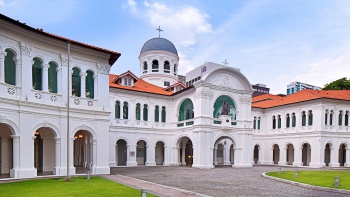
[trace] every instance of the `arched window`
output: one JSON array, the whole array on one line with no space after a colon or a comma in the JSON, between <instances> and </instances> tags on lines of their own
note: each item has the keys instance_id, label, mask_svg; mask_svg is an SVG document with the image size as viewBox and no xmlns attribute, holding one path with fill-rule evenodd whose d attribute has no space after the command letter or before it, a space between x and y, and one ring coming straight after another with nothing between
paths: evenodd
<instances>
[{"instance_id":1,"label":"arched window","mask_svg":"<svg viewBox=\"0 0 350 197\"><path fill-rule=\"evenodd\" d=\"M168 61L165 61L164 64L164 73L170 73L170 65Z\"/></svg>"},{"instance_id":2,"label":"arched window","mask_svg":"<svg viewBox=\"0 0 350 197\"><path fill-rule=\"evenodd\" d=\"M116 101L115 106L115 118L120 119L120 101Z\"/></svg>"},{"instance_id":3,"label":"arched window","mask_svg":"<svg viewBox=\"0 0 350 197\"><path fill-rule=\"evenodd\" d=\"M304 111L302 111L302 126L306 126L306 112Z\"/></svg>"},{"instance_id":4,"label":"arched window","mask_svg":"<svg viewBox=\"0 0 350 197\"><path fill-rule=\"evenodd\" d=\"M313 123L313 115L312 110L309 110L308 113L308 125L312 125Z\"/></svg>"},{"instance_id":5,"label":"arched window","mask_svg":"<svg viewBox=\"0 0 350 197\"><path fill-rule=\"evenodd\" d=\"M143 73L147 73L148 66L146 61L144 61L143 66Z\"/></svg>"},{"instance_id":6,"label":"arched window","mask_svg":"<svg viewBox=\"0 0 350 197\"><path fill-rule=\"evenodd\" d=\"M164 106L162 107L161 116L161 122L166 122L166 107Z\"/></svg>"},{"instance_id":7,"label":"arched window","mask_svg":"<svg viewBox=\"0 0 350 197\"><path fill-rule=\"evenodd\" d=\"M176 77L177 73L177 66L178 65L174 64L174 74Z\"/></svg>"},{"instance_id":8,"label":"arched window","mask_svg":"<svg viewBox=\"0 0 350 197\"><path fill-rule=\"evenodd\" d=\"M328 121L328 115L329 113L328 108L325 112L325 125L327 125Z\"/></svg>"},{"instance_id":9,"label":"arched window","mask_svg":"<svg viewBox=\"0 0 350 197\"><path fill-rule=\"evenodd\" d=\"M342 121L343 111L341 110L339 111L338 124L340 126L342 126Z\"/></svg>"},{"instance_id":10,"label":"arched window","mask_svg":"<svg viewBox=\"0 0 350 197\"><path fill-rule=\"evenodd\" d=\"M155 106L155 111L154 114L155 112L154 116L155 115L154 119L155 117L155 122L159 122L159 106Z\"/></svg>"},{"instance_id":11,"label":"arched window","mask_svg":"<svg viewBox=\"0 0 350 197\"><path fill-rule=\"evenodd\" d=\"M86 81L86 98L94 99L94 73L90 70L89 70L85 73L87 74L85 79Z\"/></svg>"},{"instance_id":12,"label":"arched window","mask_svg":"<svg viewBox=\"0 0 350 197\"><path fill-rule=\"evenodd\" d=\"M281 117L282 116L278 115L278 128L281 128Z\"/></svg>"},{"instance_id":13,"label":"arched window","mask_svg":"<svg viewBox=\"0 0 350 197\"><path fill-rule=\"evenodd\" d=\"M123 107L123 119L128 119L128 103L126 102L124 102Z\"/></svg>"},{"instance_id":14,"label":"arched window","mask_svg":"<svg viewBox=\"0 0 350 197\"><path fill-rule=\"evenodd\" d=\"M81 82L80 69L76 67L75 67L71 70L73 70L72 77L72 96L80 97L81 95Z\"/></svg>"},{"instance_id":15,"label":"arched window","mask_svg":"<svg viewBox=\"0 0 350 197\"><path fill-rule=\"evenodd\" d=\"M146 104L144 104L143 109L143 119L144 121L148 121L148 105Z\"/></svg>"},{"instance_id":16,"label":"arched window","mask_svg":"<svg viewBox=\"0 0 350 197\"><path fill-rule=\"evenodd\" d=\"M253 128L255 131L256 127L256 117L254 117L253 124Z\"/></svg>"},{"instance_id":17,"label":"arched window","mask_svg":"<svg viewBox=\"0 0 350 197\"><path fill-rule=\"evenodd\" d=\"M48 82L49 92L53 93L57 93L57 67L58 67L56 63L52 62L49 62L48 77Z\"/></svg>"},{"instance_id":18,"label":"arched window","mask_svg":"<svg viewBox=\"0 0 350 197\"><path fill-rule=\"evenodd\" d=\"M152 63L152 72L158 72L159 70L159 65L158 60L153 60Z\"/></svg>"},{"instance_id":19,"label":"arched window","mask_svg":"<svg viewBox=\"0 0 350 197\"><path fill-rule=\"evenodd\" d=\"M193 104L191 100L187 98L188 99L186 99L181 103L179 111L179 116L178 120L181 121L190 119L194 118L194 109Z\"/></svg>"},{"instance_id":20,"label":"arched window","mask_svg":"<svg viewBox=\"0 0 350 197\"><path fill-rule=\"evenodd\" d=\"M141 114L141 110L140 107L141 109L140 105L141 107L140 103L137 103L136 106L136 120L140 120Z\"/></svg>"},{"instance_id":21,"label":"arched window","mask_svg":"<svg viewBox=\"0 0 350 197\"><path fill-rule=\"evenodd\" d=\"M286 128L289 128L290 126L290 117L289 112L286 116Z\"/></svg>"},{"instance_id":22,"label":"arched window","mask_svg":"<svg viewBox=\"0 0 350 197\"><path fill-rule=\"evenodd\" d=\"M276 118L274 115L272 118L272 129L276 129Z\"/></svg>"},{"instance_id":23,"label":"arched window","mask_svg":"<svg viewBox=\"0 0 350 197\"><path fill-rule=\"evenodd\" d=\"M35 58L33 59L32 72L32 85L34 90L42 90L42 62L39 58Z\"/></svg>"},{"instance_id":24,"label":"arched window","mask_svg":"<svg viewBox=\"0 0 350 197\"><path fill-rule=\"evenodd\" d=\"M346 111L345 116L345 126L349 126L349 111Z\"/></svg>"},{"instance_id":25,"label":"arched window","mask_svg":"<svg viewBox=\"0 0 350 197\"><path fill-rule=\"evenodd\" d=\"M258 117L258 123L257 127L259 131L261 127L260 123L261 125L261 119L262 118Z\"/></svg>"},{"instance_id":26,"label":"arched window","mask_svg":"<svg viewBox=\"0 0 350 197\"><path fill-rule=\"evenodd\" d=\"M217 118L223 114L223 104L224 102L228 104L229 108L228 116L229 115L230 115L232 120L235 120L236 110L236 109L235 105L233 101L229 96L223 95L219 97L215 100L214 107L213 117L216 118Z\"/></svg>"},{"instance_id":27,"label":"arched window","mask_svg":"<svg viewBox=\"0 0 350 197\"><path fill-rule=\"evenodd\" d=\"M330 120L330 125L334 124L333 123L333 117L334 111L332 109L330 112L330 118L329 122Z\"/></svg>"},{"instance_id":28,"label":"arched window","mask_svg":"<svg viewBox=\"0 0 350 197\"><path fill-rule=\"evenodd\" d=\"M292 127L296 127L296 118L295 113L292 113Z\"/></svg>"},{"instance_id":29,"label":"arched window","mask_svg":"<svg viewBox=\"0 0 350 197\"><path fill-rule=\"evenodd\" d=\"M4 76L4 80L6 84L15 85L16 85L16 63L14 59L15 55L10 49L7 49L5 50L6 54L4 62L4 70L5 74ZM3 74L2 72L1 74Z\"/></svg>"}]
</instances>

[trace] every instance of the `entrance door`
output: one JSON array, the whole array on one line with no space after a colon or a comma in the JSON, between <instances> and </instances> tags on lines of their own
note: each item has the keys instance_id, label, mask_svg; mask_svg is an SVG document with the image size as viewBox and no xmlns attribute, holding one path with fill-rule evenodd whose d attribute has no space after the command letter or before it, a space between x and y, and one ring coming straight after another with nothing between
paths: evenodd
<instances>
[{"instance_id":1,"label":"entrance door","mask_svg":"<svg viewBox=\"0 0 350 197\"><path fill-rule=\"evenodd\" d=\"M118 164L116 165L121 166L126 166L127 158L127 149L126 142L123 140L119 140L117 144L118 144Z\"/></svg>"}]
</instances>

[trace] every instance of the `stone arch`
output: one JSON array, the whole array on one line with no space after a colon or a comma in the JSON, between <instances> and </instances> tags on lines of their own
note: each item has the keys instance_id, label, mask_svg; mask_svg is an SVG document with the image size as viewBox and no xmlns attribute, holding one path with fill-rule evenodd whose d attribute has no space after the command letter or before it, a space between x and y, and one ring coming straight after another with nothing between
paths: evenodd
<instances>
[{"instance_id":1,"label":"stone arch","mask_svg":"<svg viewBox=\"0 0 350 197\"><path fill-rule=\"evenodd\" d=\"M10 45L5 45L3 48L4 51L8 49L9 50L11 50L14 54L15 57L20 57L20 52L14 47ZM2 50L0 45L0 52Z\"/></svg>"},{"instance_id":2,"label":"stone arch","mask_svg":"<svg viewBox=\"0 0 350 197\"><path fill-rule=\"evenodd\" d=\"M38 54L36 54L31 57L33 57L32 60L35 58L39 59L42 63L43 64L47 64L47 63L45 59L42 55Z\"/></svg>"},{"instance_id":3,"label":"stone arch","mask_svg":"<svg viewBox=\"0 0 350 197\"><path fill-rule=\"evenodd\" d=\"M271 145L271 148L275 147L273 146L276 145L280 146L278 142L274 141Z\"/></svg>"},{"instance_id":4,"label":"stone arch","mask_svg":"<svg viewBox=\"0 0 350 197\"><path fill-rule=\"evenodd\" d=\"M251 84L247 78L239 71L233 68L229 67L221 67L223 68L219 68L210 73L206 76L204 77L203 81L208 82L211 77L216 74L219 73L231 74L233 76L240 82L244 89L245 90L250 91L248 92L253 92L253 90Z\"/></svg>"},{"instance_id":5,"label":"stone arch","mask_svg":"<svg viewBox=\"0 0 350 197\"><path fill-rule=\"evenodd\" d=\"M340 148L340 147L343 143L345 146L345 148L349 148L349 143L345 141L342 141L340 142L338 147Z\"/></svg>"},{"instance_id":6,"label":"stone arch","mask_svg":"<svg viewBox=\"0 0 350 197\"><path fill-rule=\"evenodd\" d=\"M80 130L88 131L92 136L93 139L97 139L97 135L94 129L93 130L90 126L84 125L80 125L82 126L78 126L73 129L70 133L70 137L74 137L74 134Z\"/></svg>"},{"instance_id":7,"label":"stone arch","mask_svg":"<svg viewBox=\"0 0 350 197\"><path fill-rule=\"evenodd\" d=\"M54 137L60 138L61 136L59 129L54 125L50 123L40 123L36 125L35 125L32 130L35 132L37 130L41 128L49 128L53 131Z\"/></svg>"},{"instance_id":8,"label":"stone arch","mask_svg":"<svg viewBox=\"0 0 350 197\"><path fill-rule=\"evenodd\" d=\"M90 66L88 66L85 71L85 73L88 71L90 71L94 74L92 75L96 75L97 72L96 69Z\"/></svg>"},{"instance_id":9,"label":"stone arch","mask_svg":"<svg viewBox=\"0 0 350 197\"><path fill-rule=\"evenodd\" d=\"M220 134L219 136L215 137L213 143L214 141L213 145L214 143L214 147L217 146L217 145L222 139L229 138L232 142L235 148L237 146L237 142L236 140L232 135L228 134Z\"/></svg>"},{"instance_id":10,"label":"stone arch","mask_svg":"<svg viewBox=\"0 0 350 197\"><path fill-rule=\"evenodd\" d=\"M215 103L216 100L221 96L228 96L233 102L237 109L237 103L235 99L233 97L229 92L223 93L225 92L220 92L219 94L215 95L213 99L214 103Z\"/></svg>"},{"instance_id":11,"label":"stone arch","mask_svg":"<svg viewBox=\"0 0 350 197\"><path fill-rule=\"evenodd\" d=\"M289 147L287 146L291 144L294 148L295 146L292 141L287 141L284 146L284 148L285 148Z\"/></svg>"},{"instance_id":12,"label":"stone arch","mask_svg":"<svg viewBox=\"0 0 350 197\"><path fill-rule=\"evenodd\" d=\"M162 142L164 145L165 147L166 145L165 140L161 138L158 138L155 142L155 146L158 142Z\"/></svg>"},{"instance_id":13,"label":"stone arch","mask_svg":"<svg viewBox=\"0 0 350 197\"><path fill-rule=\"evenodd\" d=\"M10 130L12 135L20 136L18 135L20 135L20 131L18 125L14 122L8 119L1 120L0 118L0 125L1 123L7 125Z\"/></svg>"},{"instance_id":14,"label":"stone arch","mask_svg":"<svg viewBox=\"0 0 350 197\"><path fill-rule=\"evenodd\" d=\"M115 144L114 142L115 145L119 140L124 140L127 144L127 146L131 144L130 143L129 140L125 137L121 136L122 137L118 137L114 140Z\"/></svg>"},{"instance_id":15,"label":"stone arch","mask_svg":"<svg viewBox=\"0 0 350 197\"><path fill-rule=\"evenodd\" d=\"M334 143L332 141L328 140L329 141L325 141L327 142L324 144L325 147L328 143L330 146L330 148L334 148ZM340 144L341 144L341 143L340 142ZM339 146L340 146L340 145L339 144Z\"/></svg>"},{"instance_id":16,"label":"stone arch","mask_svg":"<svg viewBox=\"0 0 350 197\"><path fill-rule=\"evenodd\" d=\"M141 137L136 140L135 141L135 146L137 146L137 142L142 141L146 142L146 146L149 146L149 142L146 138L142 137Z\"/></svg>"},{"instance_id":17,"label":"stone arch","mask_svg":"<svg viewBox=\"0 0 350 197\"><path fill-rule=\"evenodd\" d=\"M179 145L180 141L180 139L184 137L190 138L188 139L191 140L193 144L194 147L193 139L187 134L183 134L181 135L178 137L177 136L176 143L176 147L179 147L180 143Z\"/></svg>"},{"instance_id":18,"label":"stone arch","mask_svg":"<svg viewBox=\"0 0 350 197\"><path fill-rule=\"evenodd\" d=\"M177 105L177 111L176 112L178 115L177 119L180 115L180 110L181 106L185 100L189 99L192 103L193 107L194 110L195 108L195 107L193 103L194 103L192 99L190 97L186 97L182 99L181 99L179 103Z\"/></svg>"},{"instance_id":19,"label":"stone arch","mask_svg":"<svg viewBox=\"0 0 350 197\"><path fill-rule=\"evenodd\" d=\"M299 148L301 148L302 149L304 144L309 144L311 150L312 148L311 143L309 141L305 140L306 141L302 141L299 146Z\"/></svg>"}]
</instances>

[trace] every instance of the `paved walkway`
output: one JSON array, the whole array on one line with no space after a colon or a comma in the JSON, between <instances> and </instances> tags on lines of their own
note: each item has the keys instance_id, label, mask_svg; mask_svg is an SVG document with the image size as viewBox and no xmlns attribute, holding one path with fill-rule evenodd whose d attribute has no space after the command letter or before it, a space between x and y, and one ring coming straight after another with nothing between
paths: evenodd
<instances>
[{"instance_id":1,"label":"paved walkway","mask_svg":"<svg viewBox=\"0 0 350 197\"><path fill-rule=\"evenodd\" d=\"M198 169L187 167L158 167L127 167L113 168L110 175L106 175L106 178L114 179L115 181L138 188L145 188L153 191L156 195L163 194L160 196L199 196L198 192L203 195L225 197L226 196L270 196L288 197L313 196L322 197L345 196L350 196L345 194L302 187L264 178L261 175L262 172L271 171L277 171L278 166L256 166L252 168L240 168L224 167L212 169ZM282 167L282 170L294 170L294 168ZM182 190L171 189L163 186L166 186L182 189ZM151 184L153 183L164 185L162 186ZM148 182L139 181L143 180ZM131 179L126 177L134 178Z\"/></svg>"}]
</instances>

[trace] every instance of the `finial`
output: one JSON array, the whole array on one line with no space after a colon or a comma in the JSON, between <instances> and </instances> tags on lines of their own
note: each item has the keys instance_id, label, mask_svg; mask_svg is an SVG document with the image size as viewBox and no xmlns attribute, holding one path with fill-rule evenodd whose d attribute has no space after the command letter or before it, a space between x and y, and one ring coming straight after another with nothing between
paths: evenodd
<instances>
[{"instance_id":1,"label":"finial","mask_svg":"<svg viewBox=\"0 0 350 197\"><path fill-rule=\"evenodd\" d=\"M159 25L159 28L155 29L158 31L159 31L159 39L160 37L160 32L163 31L160 27Z\"/></svg>"},{"instance_id":2,"label":"finial","mask_svg":"<svg viewBox=\"0 0 350 197\"><path fill-rule=\"evenodd\" d=\"M227 59L224 59L226 60L222 63L226 66L228 66L229 62L228 64Z\"/></svg>"}]
</instances>

